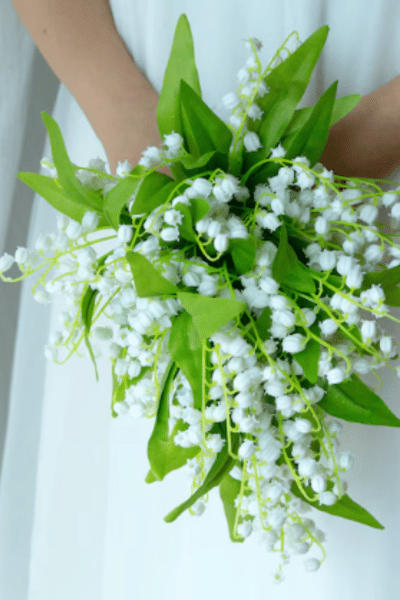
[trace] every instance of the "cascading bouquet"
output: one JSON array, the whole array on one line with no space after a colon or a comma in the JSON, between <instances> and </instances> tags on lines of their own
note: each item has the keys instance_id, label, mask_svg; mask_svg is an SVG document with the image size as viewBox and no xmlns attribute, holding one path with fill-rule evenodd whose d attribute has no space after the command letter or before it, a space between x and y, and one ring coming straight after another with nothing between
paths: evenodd
<instances>
[{"instance_id":1,"label":"cascading bouquet","mask_svg":"<svg viewBox=\"0 0 400 600\"><path fill-rule=\"evenodd\" d=\"M232 542L241 542L257 531L269 550L282 554L275 580L283 580L282 568L293 554L304 554L318 546L322 554L305 559L306 570L315 571L325 558L324 535L306 515L312 508L382 529L380 522L347 495L346 474L354 460L352 453L339 451L340 418L352 422L399 427L400 421L360 376L387 366L400 374L400 368L386 363L399 357L393 350L394 341L375 321L383 317L399 322L389 311L389 306L400 306L400 249L376 221L379 206L391 207L391 217L400 218L399 188L384 193L374 179L337 177L319 162L332 124L346 115L362 97L356 94L336 99L336 80L313 106L295 109L305 91L328 34L328 26L321 27L291 53L286 46L289 36L263 72L258 53L262 43L254 38L246 42L252 54L239 72L239 89L223 97L223 105L232 111L227 125L202 101L189 23L184 13L178 21L157 110L158 127L165 143L159 148L149 146L134 169L127 161L118 164L117 177L108 174L103 160L91 160L87 169L70 163L58 124L44 111L42 116L50 138L53 162L45 162L52 176L19 172L19 177L59 211L58 234L40 235L33 251L19 246L14 257L5 253L0 259L0 274L4 281L18 281L47 266L32 290L36 301L49 304L51 295L62 293L66 303L63 330L52 334L45 350L46 357L63 365L84 340L98 379L96 359L107 342L112 368L112 417L127 415L156 419L148 445L149 471L145 482L162 481L169 472L186 466L191 480L191 496L165 517L170 523L185 511L202 515L211 489L218 486ZM99 258L88 236L103 229L114 229L115 248ZM2 275L15 261L24 275L15 280ZM93 327L101 315L111 321L110 326ZM62 346L70 352L62 363L57 358ZM168 164L173 178L156 170Z\"/></svg>"}]
</instances>

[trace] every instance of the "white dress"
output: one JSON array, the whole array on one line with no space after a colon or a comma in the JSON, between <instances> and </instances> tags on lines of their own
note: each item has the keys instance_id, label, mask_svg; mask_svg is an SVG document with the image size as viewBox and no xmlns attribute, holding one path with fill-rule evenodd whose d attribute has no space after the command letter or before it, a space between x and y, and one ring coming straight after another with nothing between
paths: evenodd
<instances>
[{"instance_id":1,"label":"white dress","mask_svg":"<svg viewBox=\"0 0 400 600\"><path fill-rule=\"evenodd\" d=\"M326 535L327 560L316 574L303 571L303 557L294 558L286 570L286 581L278 587L271 580L278 560L250 537L243 545L230 542L222 506L216 488L211 494L205 514L195 518L187 512L169 525L162 518L189 495L189 478L181 472L173 472L162 482L149 485L144 481L148 468L146 448L154 422L126 417L111 418L111 365L106 358L99 359L100 382L96 382L91 360L75 355L62 367L42 357L49 332L56 330L63 301L57 296L49 306L38 305L31 296L32 279L24 281L14 365L9 422L0 495L0 599L7 600L224 600L262 599L297 600L398 600L400 596L400 432L395 429L345 424L341 448L350 450L357 457L350 479L349 495L370 511L387 529L381 531L316 511L312 516ZM337 97L353 93L367 94L397 76L400 57L400 6L397 0L281 0L217 0L112 0L110 4L118 31L138 65L159 93L177 21L182 12L187 14L193 33L196 58L204 100L225 120L229 115L218 104L223 95L237 88L236 74L248 55L242 40L257 36L264 44L261 54L264 66L291 31L296 29L303 41L324 23L330 26L328 40L300 106L312 105L334 80L339 79ZM65 86L61 84L53 114L61 128L71 161L86 167L90 158L108 158L84 113ZM57 211L36 195L28 247L33 248L39 232L55 232ZM399 380L388 369L380 395L398 416ZM399 327L387 322L387 331L399 339ZM48 140L41 156L51 156ZM110 246L98 247L99 255Z\"/></svg>"}]
</instances>

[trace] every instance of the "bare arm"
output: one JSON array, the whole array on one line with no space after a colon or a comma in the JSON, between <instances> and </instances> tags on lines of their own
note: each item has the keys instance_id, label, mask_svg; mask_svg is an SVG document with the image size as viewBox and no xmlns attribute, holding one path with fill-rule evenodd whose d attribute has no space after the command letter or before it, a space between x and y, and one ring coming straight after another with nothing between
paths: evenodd
<instances>
[{"instance_id":1,"label":"bare arm","mask_svg":"<svg viewBox=\"0 0 400 600\"><path fill-rule=\"evenodd\" d=\"M396 168L400 166L400 76L397 76L386 84L362 98L356 107L345 117L332 126L326 146L320 160L328 169L332 169L337 174L357 177L382 178L388 178Z\"/></svg>"},{"instance_id":2,"label":"bare arm","mask_svg":"<svg viewBox=\"0 0 400 600\"><path fill-rule=\"evenodd\" d=\"M161 141L157 128L156 113L158 94L138 68L115 27L108 0L12 0L23 24L27 28L39 50L55 74L66 86L78 102L105 148L113 175L120 160L128 159L133 166L139 161L141 153L149 145L160 145Z\"/></svg>"}]
</instances>

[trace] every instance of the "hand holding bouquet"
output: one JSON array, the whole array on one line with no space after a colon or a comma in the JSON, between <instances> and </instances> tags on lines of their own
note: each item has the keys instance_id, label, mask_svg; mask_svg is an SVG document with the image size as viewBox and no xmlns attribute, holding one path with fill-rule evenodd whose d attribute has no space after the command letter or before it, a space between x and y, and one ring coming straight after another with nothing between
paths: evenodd
<instances>
[{"instance_id":1,"label":"hand holding bouquet","mask_svg":"<svg viewBox=\"0 0 400 600\"><path fill-rule=\"evenodd\" d=\"M282 554L276 581L283 579L282 567L293 554L314 554L305 560L307 570L316 570L325 558L324 535L306 514L315 509L382 529L380 522L347 495L346 474L354 461L351 453L339 450L340 420L398 428L400 421L360 376L388 366L400 375L400 368L388 363L398 358L391 338L376 321L383 317L398 322L388 307L400 305L400 249L377 220L379 207L390 208L392 218L400 219L399 188L384 194L376 179L336 177L319 162L331 127L356 106L359 94L336 99L337 81L333 83L313 106L297 110L330 30L322 26L292 53L286 48L289 37L263 71L258 54L262 43L253 38L247 42L251 55L239 73L240 88L222 98L231 115L227 125L202 101L190 27L184 14L178 22L157 111L158 129L164 140L163 148L148 147L133 170L127 162L118 166L116 178L107 174L104 162L95 158L86 169L70 163L58 125L47 113L41 113L50 137L53 161L50 176L19 172L19 177L61 212L57 233L39 237L35 252L24 248L0 258L0 274L3 281L17 281L47 267L32 290L37 302L49 303L53 293L62 293L68 306L62 331L53 333L45 355L57 363L62 346L69 351L64 363L84 342L98 378L96 360L105 344L113 367L112 415L154 418L154 428L148 443L149 471L145 482L162 481L169 472L185 466L191 477L189 497L164 518L170 523L186 510L197 516L203 514L210 490L218 486L232 542L240 542L257 532L270 550ZM104 229L114 230L115 249L99 258L88 235ZM2 275L16 262L24 276L13 280ZM94 327L101 314L111 320L108 327ZM173 177L157 170L168 165Z\"/></svg>"}]
</instances>

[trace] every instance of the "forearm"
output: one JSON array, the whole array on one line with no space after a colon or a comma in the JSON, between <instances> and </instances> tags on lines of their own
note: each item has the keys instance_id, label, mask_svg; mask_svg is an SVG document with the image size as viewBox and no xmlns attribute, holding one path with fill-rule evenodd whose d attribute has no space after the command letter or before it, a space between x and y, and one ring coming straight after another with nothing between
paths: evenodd
<instances>
[{"instance_id":1,"label":"forearm","mask_svg":"<svg viewBox=\"0 0 400 600\"><path fill-rule=\"evenodd\" d=\"M332 169L336 174L356 177L387 178L400 164L400 75L373 92L363 97L358 104L348 115L332 126L326 146L320 160L328 169Z\"/></svg>"},{"instance_id":2,"label":"forearm","mask_svg":"<svg viewBox=\"0 0 400 600\"><path fill-rule=\"evenodd\" d=\"M55 74L66 86L78 102L108 154L113 154L113 160L128 160L136 164L147 145L159 145L161 141L157 130L156 113L158 94L138 68L115 27L108 0L12 0L23 23L28 30L39 50Z\"/></svg>"}]
</instances>

